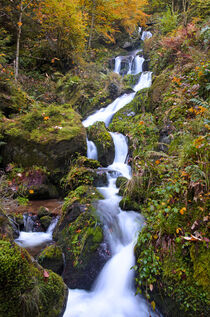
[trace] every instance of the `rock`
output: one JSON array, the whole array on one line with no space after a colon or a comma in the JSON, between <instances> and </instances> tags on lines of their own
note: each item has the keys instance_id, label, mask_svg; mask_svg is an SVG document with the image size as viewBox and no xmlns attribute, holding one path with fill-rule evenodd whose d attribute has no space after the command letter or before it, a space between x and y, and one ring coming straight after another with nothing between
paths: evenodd
<instances>
[{"instance_id":1,"label":"rock","mask_svg":"<svg viewBox=\"0 0 210 317\"><path fill-rule=\"evenodd\" d=\"M101 187L106 186L108 185L108 181L106 171L105 172L102 168L101 170L97 170L96 173L96 174L93 181L93 186L97 187Z\"/></svg>"},{"instance_id":2,"label":"rock","mask_svg":"<svg viewBox=\"0 0 210 317\"><path fill-rule=\"evenodd\" d=\"M96 218L93 203L93 202L103 197L92 187L86 186L80 186L75 191L70 193L63 208L63 214L54 232L54 237L58 244L62 249L65 255L65 267L62 275L66 284L71 288L79 288L90 289L92 285L108 257L107 246L104 242L104 239L102 227L98 219Z\"/></svg>"},{"instance_id":3,"label":"rock","mask_svg":"<svg viewBox=\"0 0 210 317\"><path fill-rule=\"evenodd\" d=\"M63 270L64 264L62 250L61 248L55 245L50 245L43 250L39 256L38 259L39 264L43 266L44 268L49 269L58 274L61 275Z\"/></svg>"},{"instance_id":4,"label":"rock","mask_svg":"<svg viewBox=\"0 0 210 317\"><path fill-rule=\"evenodd\" d=\"M95 143L96 146L98 151L98 161L105 167L113 163L115 152L114 148L114 144L111 136L107 130L106 129L104 122L96 122L95 124L87 128L88 134L88 138Z\"/></svg>"},{"instance_id":5,"label":"rock","mask_svg":"<svg viewBox=\"0 0 210 317\"><path fill-rule=\"evenodd\" d=\"M9 120L3 125L6 145L4 147L2 155L4 166L11 162L16 163L23 167L29 167L33 165L42 166L53 173L58 170L62 173L64 173L69 164L69 159L77 152L82 154L86 154L86 134L85 129L80 120L80 116L67 104L59 106L51 105L45 108L44 106L37 106L31 109L30 113L19 115L13 120Z\"/></svg>"},{"instance_id":6,"label":"rock","mask_svg":"<svg viewBox=\"0 0 210 317\"><path fill-rule=\"evenodd\" d=\"M47 230L52 220L53 219L49 216L44 216L40 218L40 222L44 229Z\"/></svg>"},{"instance_id":7,"label":"rock","mask_svg":"<svg viewBox=\"0 0 210 317\"><path fill-rule=\"evenodd\" d=\"M67 298L67 289L61 277L51 271L46 271L32 259L27 251L12 242L0 240L0 260L1 264L0 269L0 316L3 317L16 316L47 317L45 316L57 317L62 310Z\"/></svg>"},{"instance_id":8,"label":"rock","mask_svg":"<svg viewBox=\"0 0 210 317\"><path fill-rule=\"evenodd\" d=\"M124 198L120 201L119 205L122 210L128 211L132 210L133 211L139 211L140 209L140 207L138 203L134 200L133 200L129 197L122 197Z\"/></svg>"},{"instance_id":9,"label":"rock","mask_svg":"<svg viewBox=\"0 0 210 317\"><path fill-rule=\"evenodd\" d=\"M8 218L5 212L1 206L0 207L0 239L6 238L12 240L13 238L17 238L19 234L18 226L13 220Z\"/></svg>"},{"instance_id":10,"label":"rock","mask_svg":"<svg viewBox=\"0 0 210 317\"><path fill-rule=\"evenodd\" d=\"M39 209L37 214L39 218L46 216L49 216L50 214L50 213L49 209L43 206L42 205Z\"/></svg>"},{"instance_id":11,"label":"rock","mask_svg":"<svg viewBox=\"0 0 210 317\"><path fill-rule=\"evenodd\" d=\"M119 188L119 195L122 196L123 196L123 195L125 191L126 185L128 181L129 180L125 177L120 176L120 177L117 178L116 183L116 187Z\"/></svg>"}]
</instances>

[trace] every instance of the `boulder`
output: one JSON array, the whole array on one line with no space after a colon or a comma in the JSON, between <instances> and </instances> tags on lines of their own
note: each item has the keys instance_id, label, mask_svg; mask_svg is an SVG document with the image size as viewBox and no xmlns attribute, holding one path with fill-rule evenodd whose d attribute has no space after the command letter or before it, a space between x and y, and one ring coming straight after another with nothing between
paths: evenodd
<instances>
[{"instance_id":1,"label":"boulder","mask_svg":"<svg viewBox=\"0 0 210 317\"><path fill-rule=\"evenodd\" d=\"M95 124L87 128L88 134L88 139L94 142L97 148L98 152L98 161L105 167L113 163L115 153L113 140L110 134L107 130L105 126L104 122L96 122Z\"/></svg>"},{"instance_id":2,"label":"boulder","mask_svg":"<svg viewBox=\"0 0 210 317\"><path fill-rule=\"evenodd\" d=\"M54 232L54 238L57 242L57 245L61 247L65 257L65 267L62 275L66 284L71 288L77 288L90 289L106 261L108 257L107 245L104 241L102 226L97 218L95 214L95 209L93 203L102 197L97 190L89 186L81 186L69 194L63 207L63 214Z\"/></svg>"},{"instance_id":3,"label":"boulder","mask_svg":"<svg viewBox=\"0 0 210 317\"><path fill-rule=\"evenodd\" d=\"M0 260L1 264L0 269L0 317L16 317L27 316L36 317L38 316L43 317L47 316L52 317L56 317L61 313L66 302L67 294L67 289L61 277L51 271L46 271L31 258L29 254L25 249L21 248L13 242L0 240Z\"/></svg>"},{"instance_id":4,"label":"boulder","mask_svg":"<svg viewBox=\"0 0 210 317\"><path fill-rule=\"evenodd\" d=\"M62 174L69 165L69 159L77 152L84 154L86 153L86 134L85 129L80 120L80 116L67 104L64 105L58 106L51 105L47 107L41 105L33 107L29 113L20 115L13 119L7 119L3 126L6 144L3 149L2 153L4 166L13 161L14 162L23 167L28 167L33 165L46 167L50 172L60 171Z\"/></svg>"},{"instance_id":5,"label":"boulder","mask_svg":"<svg viewBox=\"0 0 210 317\"><path fill-rule=\"evenodd\" d=\"M45 268L51 270L56 273L60 275L61 275L63 270L64 264L62 249L54 244L54 245L47 246L41 253L38 257L38 261L40 265L41 265Z\"/></svg>"}]
</instances>

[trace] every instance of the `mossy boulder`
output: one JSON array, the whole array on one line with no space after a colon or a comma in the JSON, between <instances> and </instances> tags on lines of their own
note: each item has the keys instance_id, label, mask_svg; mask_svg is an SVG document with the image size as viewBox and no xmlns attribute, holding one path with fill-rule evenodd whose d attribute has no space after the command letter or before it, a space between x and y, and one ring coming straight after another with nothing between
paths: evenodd
<instances>
[{"instance_id":1,"label":"mossy boulder","mask_svg":"<svg viewBox=\"0 0 210 317\"><path fill-rule=\"evenodd\" d=\"M36 316L45 317L47 316L52 317L57 317L63 309L67 294L67 290L62 278L53 272L52 271L44 272L43 268L32 262L32 259L26 250L21 248L17 245L8 241L4 241L0 240L0 259L1 263L0 274L0 315L3 317L27 317L31 316L38 317Z\"/></svg>"},{"instance_id":2,"label":"mossy boulder","mask_svg":"<svg viewBox=\"0 0 210 317\"><path fill-rule=\"evenodd\" d=\"M54 244L55 245L51 245L45 248L38 257L38 261L40 265L47 269L51 270L56 273L61 275L63 270L64 264L62 250L61 248Z\"/></svg>"},{"instance_id":3,"label":"mossy boulder","mask_svg":"<svg viewBox=\"0 0 210 317\"><path fill-rule=\"evenodd\" d=\"M128 181L129 180L125 177L121 176L119 176L116 181L116 187L119 188L119 195L123 196L126 186L126 185Z\"/></svg>"},{"instance_id":4,"label":"mossy boulder","mask_svg":"<svg viewBox=\"0 0 210 317\"><path fill-rule=\"evenodd\" d=\"M46 231L49 226L52 220L53 219L49 216L44 216L40 218L40 222L42 226Z\"/></svg>"},{"instance_id":5,"label":"mossy boulder","mask_svg":"<svg viewBox=\"0 0 210 317\"><path fill-rule=\"evenodd\" d=\"M107 130L105 126L104 122L96 122L95 124L87 128L88 134L88 138L95 143L96 146L98 151L98 161L105 167L113 163L115 152L114 148L114 144L111 136Z\"/></svg>"},{"instance_id":6,"label":"mossy boulder","mask_svg":"<svg viewBox=\"0 0 210 317\"><path fill-rule=\"evenodd\" d=\"M125 196L120 202L119 205L122 210L123 210L130 211L128 210L139 211L140 209L140 207L138 203L130 198L130 197Z\"/></svg>"},{"instance_id":7,"label":"mossy boulder","mask_svg":"<svg viewBox=\"0 0 210 317\"><path fill-rule=\"evenodd\" d=\"M163 96L170 84L170 80L169 78L170 74L167 69L160 74L161 75L156 76L149 90L148 96L149 110L152 111L159 106L163 99Z\"/></svg>"},{"instance_id":8,"label":"mossy boulder","mask_svg":"<svg viewBox=\"0 0 210 317\"><path fill-rule=\"evenodd\" d=\"M20 87L18 87L11 82L2 77L0 80L0 111L7 117L14 113L18 113L18 112L27 110L31 105L33 101L24 91L22 91Z\"/></svg>"},{"instance_id":9,"label":"mossy boulder","mask_svg":"<svg viewBox=\"0 0 210 317\"><path fill-rule=\"evenodd\" d=\"M102 243L104 240L102 226L97 218L95 214L95 208L93 207L93 203L102 197L93 187L85 186L80 186L73 192L71 192L64 205L63 210L63 214L54 232L54 237L58 244L62 249L65 255L65 266L63 276L65 283L71 288L79 288L90 289L93 283L104 264L107 258L106 248L104 243Z\"/></svg>"},{"instance_id":10,"label":"mossy boulder","mask_svg":"<svg viewBox=\"0 0 210 317\"><path fill-rule=\"evenodd\" d=\"M14 119L6 121L3 126L6 144L3 150L3 163L5 165L12 161L23 167L28 167L33 165L42 166L54 173L56 169L63 173L69 164L69 159L77 152L82 154L86 154L86 132L80 120L80 116L71 108L69 104L65 104L59 106L51 105L47 107L40 105L34 105L28 114L21 114Z\"/></svg>"},{"instance_id":11,"label":"mossy boulder","mask_svg":"<svg viewBox=\"0 0 210 317\"><path fill-rule=\"evenodd\" d=\"M44 216L49 216L50 214L50 213L49 209L43 206L42 205L39 209L37 214L39 218L46 217Z\"/></svg>"}]
</instances>

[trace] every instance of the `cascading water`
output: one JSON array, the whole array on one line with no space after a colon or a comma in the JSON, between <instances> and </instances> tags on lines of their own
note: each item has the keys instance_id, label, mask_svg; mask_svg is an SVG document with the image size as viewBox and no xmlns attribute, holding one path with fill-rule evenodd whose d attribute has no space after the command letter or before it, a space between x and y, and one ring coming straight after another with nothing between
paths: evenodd
<instances>
[{"instance_id":1,"label":"cascading water","mask_svg":"<svg viewBox=\"0 0 210 317\"><path fill-rule=\"evenodd\" d=\"M150 308L142 296L135 296L134 277L134 272L131 268L135 263L135 259L133 250L137 235L143 224L143 216L132 211L125 212L120 209L119 204L121 198L118 194L118 190L116 187L116 180L119 175L131 178L131 168L125 163L128 152L128 148L125 136L119 133L110 133L113 139L115 150L115 155L114 162L106 168L108 180L108 187L99 187L98 190L103 194L104 198L98 202L97 212L104 225L104 233L109 243L112 254L111 258L105 265L95 282L95 284L90 292L77 289L73 290L69 290L69 295L64 317L141 317L158 316ZM88 117L83 123L85 127L89 126L97 121L103 121L108 126L114 114L120 109L130 102L134 97L136 92L141 89L150 86L151 82L151 72L146 72L141 74L139 81L134 88L134 93L122 95L106 108L101 109L94 114ZM137 66L141 69L143 61L138 59L141 64Z\"/></svg>"},{"instance_id":2,"label":"cascading water","mask_svg":"<svg viewBox=\"0 0 210 317\"><path fill-rule=\"evenodd\" d=\"M120 73L121 67L122 56L117 56L115 59L115 63L114 72L118 74Z\"/></svg>"},{"instance_id":3,"label":"cascading water","mask_svg":"<svg viewBox=\"0 0 210 317\"><path fill-rule=\"evenodd\" d=\"M58 218L56 218L52 220L52 221L46 232L31 232L33 231L28 232L22 231L19 233L19 237L15 240L16 243L22 247L27 248L32 248L46 243L52 241L52 237L53 231L58 221Z\"/></svg>"},{"instance_id":4,"label":"cascading water","mask_svg":"<svg viewBox=\"0 0 210 317\"><path fill-rule=\"evenodd\" d=\"M87 138L87 156L90 160L91 159L97 160L98 158L98 154L96 144L95 146L94 142L90 141Z\"/></svg>"}]
</instances>

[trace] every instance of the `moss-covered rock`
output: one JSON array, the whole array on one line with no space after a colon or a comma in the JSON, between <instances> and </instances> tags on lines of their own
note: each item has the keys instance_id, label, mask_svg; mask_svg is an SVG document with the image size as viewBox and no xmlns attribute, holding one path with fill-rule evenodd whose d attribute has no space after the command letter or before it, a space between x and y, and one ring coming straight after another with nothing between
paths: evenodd
<instances>
[{"instance_id":1,"label":"moss-covered rock","mask_svg":"<svg viewBox=\"0 0 210 317\"><path fill-rule=\"evenodd\" d=\"M40 218L40 222L44 229L45 229L46 231L49 226L52 220L53 219L49 216L44 216Z\"/></svg>"},{"instance_id":2,"label":"moss-covered rock","mask_svg":"<svg viewBox=\"0 0 210 317\"><path fill-rule=\"evenodd\" d=\"M126 177L123 177L121 176L117 178L116 183L116 187L119 188L119 195L122 196L123 196L126 186L126 184L128 180Z\"/></svg>"},{"instance_id":3,"label":"moss-covered rock","mask_svg":"<svg viewBox=\"0 0 210 317\"><path fill-rule=\"evenodd\" d=\"M65 285L60 277L51 271L44 273L44 270L39 266L33 263L27 251L21 248L17 244L0 240L0 258L1 262L0 275L0 316L5 317L39 316L42 317L46 316L53 317L57 317L62 310L66 297L66 289Z\"/></svg>"},{"instance_id":4,"label":"moss-covered rock","mask_svg":"<svg viewBox=\"0 0 210 317\"><path fill-rule=\"evenodd\" d=\"M14 113L18 113L18 112L27 110L31 105L34 101L23 91L22 91L20 87L15 86L13 82L7 80L6 81L4 77L0 78L0 109L6 117L7 117Z\"/></svg>"},{"instance_id":5,"label":"moss-covered rock","mask_svg":"<svg viewBox=\"0 0 210 317\"><path fill-rule=\"evenodd\" d=\"M89 127L88 128L88 138L95 143L96 146L98 151L98 159L102 166L107 166L113 163L115 153L114 148L114 144L111 136L107 130L105 126L104 122L96 122L95 124Z\"/></svg>"},{"instance_id":6,"label":"moss-covered rock","mask_svg":"<svg viewBox=\"0 0 210 317\"><path fill-rule=\"evenodd\" d=\"M50 213L49 209L43 206L41 206L38 211L37 215L40 219L42 217L49 216L50 214Z\"/></svg>"},{"instance_id":7,"label":"moss-covered rock","mask_svg":"<svg viewBox=\"0 0 210 317\"><path fill-rule=\"evenodd\" d=\"M103 197L92 187L84 186L80 186L75 191L70 193L63 208L63 214L54 232L54 237L57 241L57 243L62 249L65 255L66 262L63 274L64 280L69 287L74 288L82 288L89 289L94 281L100 270L104 264L107 257L104 246L102 243L104 239L102 227L99 221L95 215L95 211L93 206L93 202Z\"/></svg>"},{"instance_id":8,"label":"moss-covered rock","mask_svg":"<svg viewBox=\"0 0 210 317\"><path fill-rule=\"evenodd\" d=\"M125 196L120 202L119 205L122 210L123 210L130 211L128 210L139 211L140 209L140 207L138 203L130 198L130 197Z\"/></svg>"},{"instance_id":9,"label":"moss-covered rock","mask_svg":"<svg viewBox=\"0 0 210 317\"><path fill-rule=\"evenodd\" d=\"M34 105L30 112L26 114L17 116L15 119L9 120L4 124L4 131L6 143L3 152L3 160L4 164L8 164L10 162L14 162L23 167L28 167L34 165L46 167L48 170L54 172L57 168L63 173L69 163L69 159L77 152L84 154L86 153L86 136L85 129L80 120L80 116L67 104L58 106L52 105L46 107L39 105Z\"/></svg>"},{"instance_id":10,"label":"moss-covered rock","mask_svg":"<svg viewBox=\"0 0 210 317\"><path fill-rule=\"evenodd\" d=\"M61 275L63 270L64 264L63 258L62 249L55 244L53 245L51 245L45 248L38 257L38 261L40 265L47 269L51 270L56 273Z\"/></svg>"}]
</instances>

